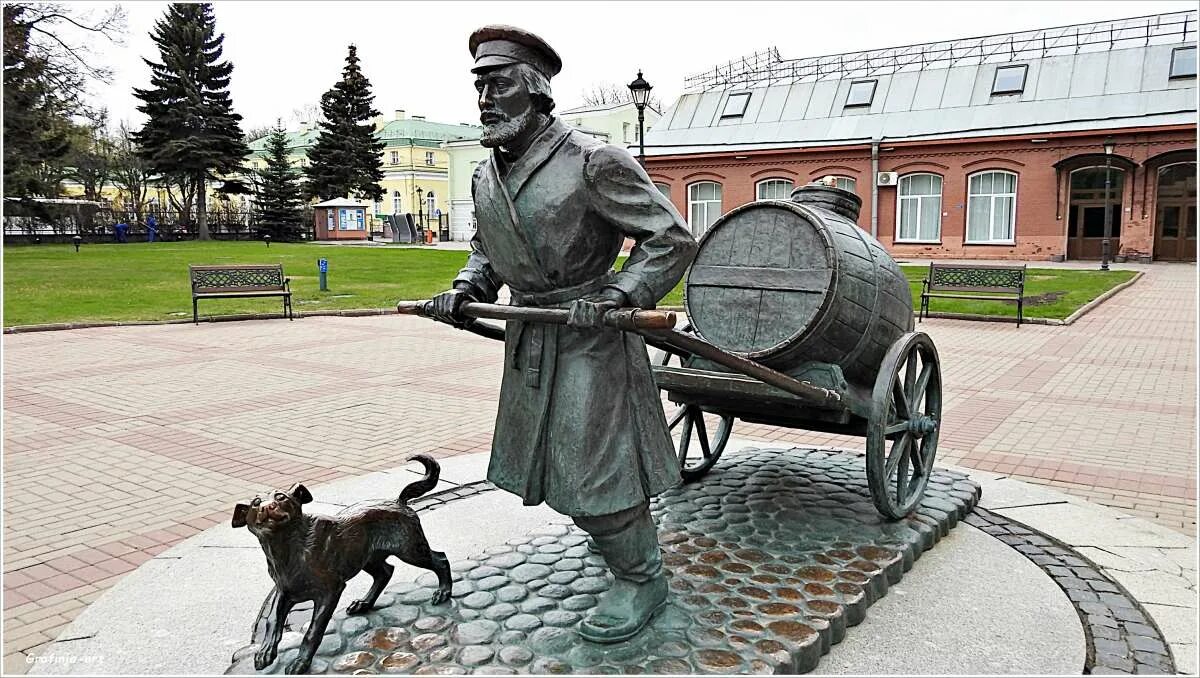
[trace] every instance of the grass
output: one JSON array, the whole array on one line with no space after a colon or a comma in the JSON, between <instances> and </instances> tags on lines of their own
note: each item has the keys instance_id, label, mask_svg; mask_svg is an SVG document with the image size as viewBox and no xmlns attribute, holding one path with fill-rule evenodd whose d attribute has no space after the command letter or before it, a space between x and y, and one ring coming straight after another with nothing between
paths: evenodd
<instances>
[{"instance_id":1,"label":"grass","mask_svg":"<svg viewBox=\"0 0 1200 678\"><path fill-rule=\"evenodd\" d=\"M52 323L151 320L191 318L191 299L187 268L189 264L282 263L291 281L296 311L390 308L400 299L422 299L445 290L467 257L465 251L407 248L331 246L277 243L268 248L257 242L87 244L76 254L71 245L11 246L4 247L4 326ZM1133 275L1130 271L1101 272L1060 269L1029 269L1026 296L1061 295L1056 300L1026 305L1026 317L1066 318L1074 310ZM278 313L282 309L279 299L218 299L201 301L201 314ZM931 302L932 311L1015 316L1015 303L937 299ZM925 267L905 267L917 305ZM317 258L329 259L328 292L319 291ZM682 305L682 283L663 300L662 305Z\"/></svg>"},{"instance_id":2,"label":"grass","mask_svg":"<svg viewBox=\"0 0 1200 678\"><path fill-rule=\"evenodd\" d=\"M1113 271L1030 268L1026 270L1024 317L1032 318L1064 319L1076 310L1117 285L1130 280L1136 273L1132 271ZM929 307L930 313L948 313L973 314L1016 318L1017 302L942 298L930 298ZM928 266L901 266L909 282L915 310L920 308L921 281L928 275Z\"/></svg>"}]
</instances>

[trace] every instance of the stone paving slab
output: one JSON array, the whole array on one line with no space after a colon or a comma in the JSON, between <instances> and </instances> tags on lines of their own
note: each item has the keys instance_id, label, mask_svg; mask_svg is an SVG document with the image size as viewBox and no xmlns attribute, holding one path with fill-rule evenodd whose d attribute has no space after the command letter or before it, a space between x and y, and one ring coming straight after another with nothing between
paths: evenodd
<instances>
[{"instance_id":1,"label":"stone paving slab","mask_svg":"<svg viewBox=\"0 0 1200 678\"><path fill-rule=\"evenodd\" d=\"M889 523L876 513L866 486L863 457L821 450L745 450L702 483L672 489L652 501L673 596L667 608L637 638L603 647L580 640L574 629L611 583L601 557L589 551L584 533L566 524L490 547L471 559L455 562L454 597L449 605L430 605L437 578L424 574L415 582L390 585L391 603L362 617L334 617L338 628L326 636L313 672L514 673L785 673L808 672L867 615L867 609L974 506L980 488L960 473L940 470L934 474L922 506L908 519ZM271 672L277 672L295 656L299 635L311 611L292 613L290 631ZM251 673L254 643L236 654L232 673Z\"/></svg>"}]
</instances>

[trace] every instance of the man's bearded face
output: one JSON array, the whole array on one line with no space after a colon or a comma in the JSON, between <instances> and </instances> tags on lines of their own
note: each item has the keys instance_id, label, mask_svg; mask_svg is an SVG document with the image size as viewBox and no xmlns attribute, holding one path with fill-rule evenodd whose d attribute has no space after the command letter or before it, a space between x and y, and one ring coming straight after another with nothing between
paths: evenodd
<instances>
[{"instance_id":1,"label":"man's bearded face","mask_svg":"<svg viewBox=\"0 0 1200 678\"><path fill-rule=\"evenodd\" d=\"M533 100L527 87L517 73L515 66L503 66L478 75L475 84L479 96L480 120L484 127L480 142L484 147L491 148L502 146L508 147L516 140L535 133L538 120Z\"/></svg>"}]
</instances>

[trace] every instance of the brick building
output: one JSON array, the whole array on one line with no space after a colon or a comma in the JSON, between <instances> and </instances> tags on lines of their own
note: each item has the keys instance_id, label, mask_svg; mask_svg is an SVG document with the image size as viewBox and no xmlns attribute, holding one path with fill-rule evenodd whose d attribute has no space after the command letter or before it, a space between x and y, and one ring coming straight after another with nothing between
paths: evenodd
<instances>
[{"instance_id":1,"label":"brick building","mask_svg":"<svg viewBox=\"0 0 1200 678\"><path fill-rule=\"evenodd\" d=\"M755 199L786 198L793 188L830 174L864 200L859 226L875 235L895 256L1043 260L1100 258L1107 205L1111 212L1112 254L1166 260L1196 260L1197 14L1191 11L1145 17L822 57L783 60L774 48L688 79L686 92L646 135L647 171L700 235L721 214Z\"/></svg>"}]
</instances>

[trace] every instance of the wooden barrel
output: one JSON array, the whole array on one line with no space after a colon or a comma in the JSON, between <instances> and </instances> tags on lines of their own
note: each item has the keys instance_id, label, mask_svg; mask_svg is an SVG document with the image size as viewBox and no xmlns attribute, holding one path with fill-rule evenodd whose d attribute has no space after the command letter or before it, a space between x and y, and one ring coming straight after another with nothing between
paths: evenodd
<instances>
[{"instance_id":1,"label":"wooden barrel","mask_svg":"<svg viewBox=\"0 0 1200 678\"><path fill-rule=\"evenodd\" d=\"M685 304L690 321L700 337L725 350L751 358L783 371L810 361L838 364L849 382L871 386L885 354L894 341L913 327L913 308L908 283L896 262L873 237L858 228L853 219L857 217L857 196L833 187L807 186L794 192L790 201L764 200L737 207L714 223L700 240L700 249L686 279Z\"/></svg>"}]
</instances>

